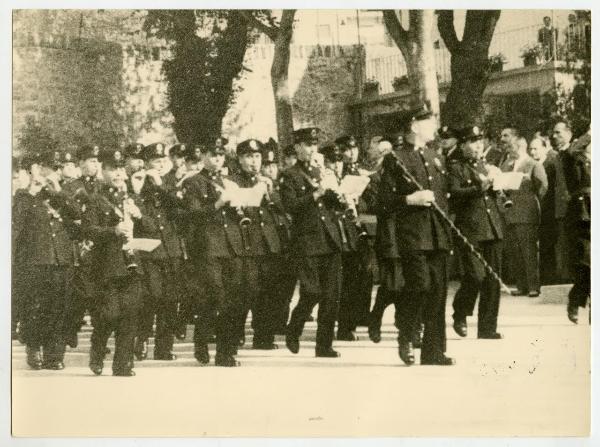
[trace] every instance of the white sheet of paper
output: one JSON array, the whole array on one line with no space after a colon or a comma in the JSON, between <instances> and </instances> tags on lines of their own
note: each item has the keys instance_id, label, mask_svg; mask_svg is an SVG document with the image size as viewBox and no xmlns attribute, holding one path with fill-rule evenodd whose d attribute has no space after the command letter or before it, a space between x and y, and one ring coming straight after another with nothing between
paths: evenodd
<instances>
[{"instance_id":1,"label":"white sheet of paper","mask_svg":"<svg viewBox=\"0 0 600 447\"><path fill-rule=\"evenodd\" d=\"M340 194L344 194L356 198L360 197L369 183L371 178L365 176L355 175L346 175L342 180L338 190Z\"/></svg>"},{"instance_id":2,"label":"white sheet of paper","mask_svg":"<svg viewBox=\"0 0 600 447\"><path fill-rule=\"evenodd\" d=\"M246 207L256 207L260 206L265 191L263 187L259 184L251 188L238 188L236 192L234 197L231 202L231 205L235 207L239 206Z\"/></svg>"},{"instance_id":3,"label":"white sheet of paper","mask_svg":"<svg viewBox=\"0 0 600 447\"><path fill-rule=\"evenodd\" d=\"M519 189L523 178L524 174L520 172L503 172L498 174L494 177L493 190L515 190Z\"/></svg>"},{"instance_id":4,"label":"white sheet of paper","mask_svg":"<svg viewBox=\"0 0 600 447\"><path fill-rule=\"evenodd\" d=\"M161 240L157 239L139 238L134 238L123 245L123 250L135 250L147 252L151 252L157 248L161 244Z\"/></svg>"},{"instance_id":5,"label":"white sheet of paper","mask_svg":"<svg viewBox=\"0 0 600 447\"><path fill-rule=\"evenodd\" d=\"M338 183L337 178L333 172L334 171L327 170L322 173L324 174L323 175L320 184L323 189L330 189L334 191L338 191L339 187Z\"/></svg>"}]
</instances>

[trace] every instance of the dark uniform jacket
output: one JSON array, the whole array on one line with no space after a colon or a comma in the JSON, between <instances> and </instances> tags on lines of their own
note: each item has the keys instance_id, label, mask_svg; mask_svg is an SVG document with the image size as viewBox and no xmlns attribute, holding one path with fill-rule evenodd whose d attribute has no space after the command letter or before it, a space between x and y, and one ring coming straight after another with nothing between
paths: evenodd
<instances>
[{"instance_id":1,"label":"dark uniform jacket","mask_svg":"<svg viewBox=\"0 0 600 447\"><path fill-rule=\"evenodd\" d=\"M324 203L323 196L315 201L313 195L320 176L318 169L308 166L300 161L282 173L280 184L281 197L285 210L292 216L292 253L301 256L315 256L334 253L342 251L344 247L340 224L339 215L334 209Z\"/></svg>"},{"instance_id":2,"label":"dark uniform jacket","mask_svg":"<svg viewBox=\"0 0 600 447\"><path fill-rule=\"evenodd\" d=\"M436 205L444 212L448 213L447 191L447 175L444 162L432 148L419 148L406 144L401 150L386 155L383 162L378 199L378 207L382 218L391 217L396 226L389 222L382 228L381 243L393 255L395 251L414 250L451 250L451 240L450 229L433 207L409 206L405 197L420 189L403 171L399 164L399 160L424 190L428 189L434 192Z\"/></svg>"},{"instance_id":3,"label":"dark uniform jacket","mask_svg":"<svg viewBox=\"0 0 600 447\"><path fill-rule=\"evenodd\" d=\"M568 206L568 217L571 222L585 222L589 223L591 220L591 162L581 150L569 150L568 154L564 157L564 167L565 181L569 192L571 196Z\"/></svg>"},{"instance_id":4,"label":"dark uniform jacket","mask_svg":"<svg viewBox=\"0 0 600 447\"><path fill-rule=\"evenodd\" d=\"M245 216L249 218L250 222L246 226L241 228L243 239L248 242L249 249L251 256L263 256L269 254L278 254L283 250L278 228L279 222L276 216L284 211L281 208L281 204L274 202L263 196L262 204L258 207L244 207L243 211ZM257 185L259 181L257 176L241 170L229 177L241 188L251 188Z\"/></svg>"},{"instance_id":5,"label":"dark uniform jacket","mask_svg":"<svg viewBox=\"0 0 600 447\"><path fill-rule=\"evenodd\" d=\"M483 162L479 160L467 160L463 158L455 158L449 164L449 184L450 202L455 213L455 224L471 243L503 239L501 216L496 199L496 193L491 189L483 190L480 175L486 176L487 171Z\"/></svg>"},{"instance_id":6,"label":"dark uniform jacket","mask_svg":"<svg viewBox=\"0 0 600 447\"><path fill-rule=\"evenodd\" d=\"M55 265L72 266L74 262L74 247L71 239L79 236L79 227L76 222L80 217L77 206L63 192L55 193L44 189L34 196L25 190L18 190L13 199L12 222L12 249L13 261L18 268L45 265Z\"/></svg>"},{"instance_id":7,"label":"dark uniform jacket","mask_svg":"<svg viewBox=\"0 0 600 447\"><path fill-rule=\"evenodd\" d=\"M150 178L146 178L141 191L139 195L133 195L134 200L141 212L142 218L135 221L134 228L134 237L138 238L159 239L161 243L153 252L140 252L140 258L145 259L178 259L182 257L182 243L175 224L178 213L183 213L181 200L170 194L164 186L156 186Z\"/></svg>"},{"instance_id":8,"label":"dark uniform jacket","mask_svg":"<svg viewBox=\"0 0 600 447\"><path fill-rule=\"evenodd\" d=\"M122 248L126 241L123 236L116 233L116 227L123 219L123 201L128 197L127 193L118 191L107 185L103 185L97 193L91 195L82 218L82 234L87 238L93 241L94 245L91 254L91 273L97 280L102 281L117 277L129 276L128 265L130 261L129 257Z\"/></svg>"},{"instance_id":9,"label":"dark uniform jacket","mask_svg":"<svg viewBox=\"0 0 600 447\"><path fill-rule=\"evenodd\" d=\"M220 174L212 173L204 168L202 171L184 181L182 190L184 205L189 214L190 224L188 244L188 249L190 256L197 259L203 257L219 257L226 258L248 255L244 248L239 223L242 217L233 207L225 206L217 210L214 205L221 193L219 189L224 187L223 179Z\"/></svg>"}]
</instances>

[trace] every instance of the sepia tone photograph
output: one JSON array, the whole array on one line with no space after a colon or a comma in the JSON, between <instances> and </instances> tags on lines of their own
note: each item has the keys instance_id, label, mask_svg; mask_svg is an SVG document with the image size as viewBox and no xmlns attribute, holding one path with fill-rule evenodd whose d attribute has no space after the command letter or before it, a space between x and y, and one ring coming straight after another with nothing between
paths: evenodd
<instances>
[{"instance_id":1,"label":"sepia tone photograph","mask_svg":"<svg viewBox=\"0 0 600 447\"><path fill-rule=\"evenodd\" d=\"M566 437L588 443L592 434L591 190L592 10L567 8L558 9L365 9L276 9L152 9L23 9L11 8L11 161L10 262L10 434L13 438L335 438Z\"/></svg>"}]
</instances>

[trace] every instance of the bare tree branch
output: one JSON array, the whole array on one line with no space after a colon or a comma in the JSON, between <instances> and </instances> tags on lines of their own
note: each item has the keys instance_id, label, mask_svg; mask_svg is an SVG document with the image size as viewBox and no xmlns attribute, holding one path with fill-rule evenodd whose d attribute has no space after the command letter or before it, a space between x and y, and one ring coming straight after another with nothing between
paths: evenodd
<instances>
[{"instance_id":1,"label":"bare tree branch","mask_svg":"<svg viewBox=\"0 0 600 447\"><path fill-rule=\"evenodd\" d=\"M454 25L454 14L453 10L438 10L438 29L443 40L446 46L451 54L461 50L461 43L458 38L456 32Z\"/></svg>"},{"instance_id":2,"label":"bare tree branch","mask_svg":"<svg viewBox=\"0 0 600 447\"><path fill-rule=\"evenodd\" d=\"M240 12L248 21L252 26L256 28L261 32L268 36L271 40L275 41L279 32L279 28L274 25L273 26L269 26L264 23L255 17L251 10L240 10Z\"/></svg>"},{"instance_id":3,"label":"bare tree branch","mask_svg":"<svg viewBox=\"0 0 600 447\"><path fill-rule=\"evenodd\" d=\"M399 48L407 47L409 40L409 32L405 30L400 22L395 10L383 10L384 23L393 40Z\"/></svg>"}]
</instances>

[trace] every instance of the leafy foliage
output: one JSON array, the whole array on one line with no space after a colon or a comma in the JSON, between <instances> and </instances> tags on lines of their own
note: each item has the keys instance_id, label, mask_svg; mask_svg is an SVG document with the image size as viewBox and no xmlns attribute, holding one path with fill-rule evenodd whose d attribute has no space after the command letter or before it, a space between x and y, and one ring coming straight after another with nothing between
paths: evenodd
<instances>
[{"instance_id":1,"label":"leafy foliage","mask_svg":"<svg viewBox=\"0 0 600 447\"><path fill-rule=\"evenodd\" d=\"M53 137L49 128L38 121L35 117L30 115L31 116L27 116L25 124L22 128L19 136L18 137L18 145L21 155L30 154L49 151L50 153L58 148L58 141Z\"/></svg>"},{"instance_id":2,"label":"leafy foliage","mask_svg":"<svg viewBox=\"0 0 600 447\"><path fill-rule=\"evenodd\" d=\"M235 10L150 10L143 26L148 34L167 40L173 57L163 62L163 70L168 82L168 106L174 118L174 130L179 140L184 142L206 144L213 140L220 134L223 118L228 108L234 100L236 91L235 80L240 78L244 70L243 63L246 49L256 36L243 14Z\"/></svg>"}]
</instances>

